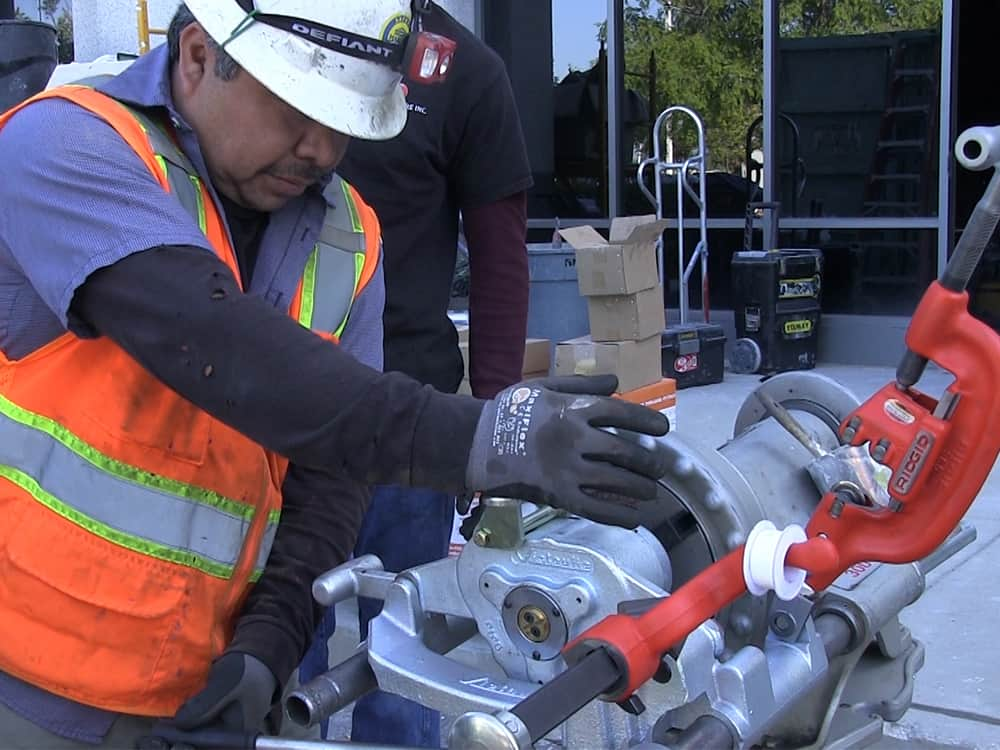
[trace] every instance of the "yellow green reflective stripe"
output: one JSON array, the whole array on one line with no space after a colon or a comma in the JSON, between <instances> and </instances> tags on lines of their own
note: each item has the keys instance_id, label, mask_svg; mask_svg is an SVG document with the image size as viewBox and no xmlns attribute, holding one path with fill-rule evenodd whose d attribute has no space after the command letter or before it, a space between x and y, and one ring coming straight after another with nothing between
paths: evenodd
<instances>
[{"instance_id":1,"label":"yellow green reflective stripe","mask_svg":"<svg viewBox=\"0 0 1000 750\"><path fill-rule=\"evenodd\" d=\"M234 566L221 564L195 554L156 544L135 536L129 535L95 522L84 514L45 491L34 478L10 466L0 465L0 477L5 478L28 493L41 504L70 521L98 536L127 549L162 560L194 568L218 578L228 579L233 575ZM255 570L255 576L259 577L259 573Z\"/></svg>"},{"instance_id":2,"label":"yellow green reflective stripe","mask_svg":"<svg viewBox=\"0 0 1000 750\"><path fill-rule=\"evenodd\" d=\"M343 180L340 180L343 194L345 198L345 203L348 209L349 215L354 232L363 232L363 226L354 199L347 182Z\"/></svg>"},{"instance_id":3,"label":"yellow green reflective stripe","mask_svg":"<svg viewBox=\"0 0 1000 750\"><path fill-rule=\"evenodd\" d=\"M199 569L211 575L229 575L239 558L255 509L204 489L158 476L108 457L50 419L23 409L0 395L0 463L4 476L30 493L40 503L99 536L131 549ZM256 567L262 569L271 547L281 512L270 511Z\"/></svg>"},{"instance_id":4,"label":"yellow green reflective stripe","mask_svg":"<svg viewBox=\"0 0 1000 750\"><path fill-rule=\"evenodd\" d=\"M207 233L207 218L201 181L196 175L190 174L188 176L195 189L197 212L197 218L200 230L204 233Z\"/></svg>"},{"instance_id":5,"label":"yellow green reflective stripe","mask_svg":"<svg viewBox=\"0 0 1000 750\"><path fill-rule=\"evenodd\" d=\"M299 323L306 328L312 328L315 301L316 277L319 250L317 246L311 253L307 262L303 277L299 316Z\"/></svg>"},{"instance_id":6,"label":"yellow green reflective stripe","mask_svg":"<svg viewBox=\"0 0 1000 750\"><path fill-rule=\"evenodd\" d=\"M355 264L354 296L356 296L365 264L366 256L361 253L354 254ZM348 309L341 322L334 334L338 339L342 334L349 320L350 307Z\"/></svg>"},{"instance_id":7,"label":"yellow green reflective stripe","mask_svg":"<svg viewBox=\"0 0 1000 750\"><path fill-rule=\"evenodd\" d=\"M0 395L0 413L17 422L45 433L57 440L71 450L108 473L126 479L220 509L230 514L248 518L252 517L254 509L248 505L230 500L210 490L200 488L153 474L106 456L80 439L60 424L44 416L28 411Z\"/></svg>"},{"instance_id":8,"label":"yellow green reflective stripe","mask_svg":"<svg viewBox=\"0 0 1000 750\"><path fill-rule=\"evenodd\" d=\"M167 163L163 156L158 153L154 153L154 157L161 169L165 177L169 175Z\"/></svg>"}]
</instances>

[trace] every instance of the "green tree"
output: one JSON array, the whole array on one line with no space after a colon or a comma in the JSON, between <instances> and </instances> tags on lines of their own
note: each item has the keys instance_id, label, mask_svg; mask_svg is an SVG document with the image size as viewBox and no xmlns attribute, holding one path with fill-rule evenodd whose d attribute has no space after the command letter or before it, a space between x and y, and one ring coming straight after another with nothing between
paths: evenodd
<instances>
[{"instance_id":1,"label":"green tree","mask_svg":"<svg viewBox=\"0 0 1000 750\"><path fill-rule=\"evenodd\" d=\"M60 4L60 0L41 0L40 5L40 9L43 16L48 18L51 23L56 24L56 14L59 9Z\"/></svg>"},{"instance_id":2,"label":"green tree","mask_svg":"<svg viewBox=\"0 0 1000 750\"><path fill-rule=\"evenodd\" d=\"M67 8L62 10L55 22L58 44L58 55L60 63L66 63L73 62L74 57L73 21L71 11Z\"/></svg>"},{"instance_id":3,"label":"green tree","mask_svg":"<svg viewBox=\"0 0 1000 750\"><path fill-rule=\"evenodd\" d=\"M710 169L734 170L742 162L746 129L762 110L762 43L763 5L761 0L627 0L624 19L625 69L636 73L646 70L651 52L655 55L657 75L657 108L680 103L694 108L705 119ZM783 37L865 34L937 27L941 19L941 0L780 0L780 29ZM676 156L685 155L695 147L694 131L680 118L671 134ZM630 78L625 83L645 92L645 82Z\"/></svg>"},{"instance_id":4,"label":"green tree","mask_svg":"<svg viewBox=\"0 0 1000 750\"><path fill-rule=\"evenodd\" d=\"M655 55L657 74L657 105L661 108L668 105L683 104L696 110L706 122L710 168L733 169L741 162L745 129L760 110L762 57L761 41L762 17L761 4L728 0L690 0L684 3L674 3L670 14L664 4L641 0L627 2L624 29L626 70L645 71L651 51ZM670 135L674 143L675 157L681 157L696 147L695 133L688 120L679 118L674 121Z\"/></svg>"},{"instance_id":5,"label":"green tree","mask_svg":"<svg viewBox=\"0 0 1000 750\"><path fill-rule=\"evenodd\" d=\"M939 0L784 0L781 4L781 33L786 36L816 36L881 33L910 29L932 28L940 24L942 4Z\"/></svg>"}]
</instances>

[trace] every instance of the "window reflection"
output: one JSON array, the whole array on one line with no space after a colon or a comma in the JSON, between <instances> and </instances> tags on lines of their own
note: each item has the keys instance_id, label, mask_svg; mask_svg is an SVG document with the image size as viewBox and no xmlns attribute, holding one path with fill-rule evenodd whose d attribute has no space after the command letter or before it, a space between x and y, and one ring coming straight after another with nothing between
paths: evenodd
<instances>
[{"instance_id":1,"label":"window reflection","mask_svg":"<svg viewBox=\"0 0 1000 750\"><path fill-rule=\"evenodd\" d=\"M759 187L748 174L745 146L747 129L762 112L763 78L762 38L763 6L761 0L733 3L666 3L626 0L624 26L625 89L630 97L642 104L647 116L643 122L637 106L629 122L630 107L626 104L624 212L633 214L650 211L650 206L636 185L635 172L639 163L652 153L651 131L657 115L668 106L683 105L694 109L705 122L707 147L706 195L709 217L742 217L748 198L759 199ZM678 162L692 154L697 145L695 131L687 118L678 118L661 134L665 161ZM663 180L665 213L669 218L677 215L674 179ZM687 202L685 216L694 216L694 206Z\"/></svg>"},{"instance_id":2,"label":"window reflection","mask_svg":"<svg viewBox=\"0 0 1000 750\"><path fill-rule=\"evenodd\" d=\"M936 275L937 232L933 230L809 230L781 231L778 247L805 247L822 249L824 259L822 309L825 313L876 315L911 315L923 292ZM741 230L709 229L711 305L713 309L731 309L731 254L743 247L743 234ZM992 322L1000 319L1000 252L995 249L978 272L984 282L978 285L984 291L972 301L974 310ZM664 234L667 269L676 267L676 231L670 230ZM668 279L664 303L669 307L677 307L677 279ZM696 310L701 304L700 285L693 284L691 290L691 307ZM694 230L685 233L685 244L690 247L698 240ZM760 234L757 230L754 241L759 248Z\"/></svg>"},{"instance_id":3,"label":"window reflection","mask_svg":"<svg viewBox=\"0 0 1000 750\"><path fill-rule=\"evenodd\" d=\"M600 218L608 216L607 96L606 51L603 32L607 16L607 0L484 0L484 38L500 55L508 67L525 134L535 183L529 197L530 218Z\"/></svg>"},{"instance_id":4,"label":"window reflection","mask_svg":"<svg viewBox=\"0 0 1000 750\"><path fill-rule=\"evenodd\" d=\"M787 214L803 216L908 217L937 215L941 0L909 0L905 3L865 3L857 13L837 13L834 5L787 1L780 4L781 17L776 106L786 121L778 135L780 171L780 197Z\"/></svg>"}]
</instances>

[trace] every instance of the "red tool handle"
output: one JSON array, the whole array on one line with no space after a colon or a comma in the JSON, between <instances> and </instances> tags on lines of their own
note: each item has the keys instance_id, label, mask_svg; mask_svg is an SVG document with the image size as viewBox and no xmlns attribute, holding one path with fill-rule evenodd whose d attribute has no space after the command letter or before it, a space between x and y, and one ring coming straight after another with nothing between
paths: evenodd
<instances>
[{"instance_id":1,"label":"red tool handle","mask_svg":"<svg viewBox=\"0 0 1000 750\"><path fill-rule=\"evenodd\" d=\"M868 444L876 459L893 470L889 491L896 505L891 509L846 504L831 491L822 498L807 527L808 541L790 547L785 565L809 571L808 584L818 591L825 588L850 566L865 561L904 563L924 558L947 538L978 494L1000 451L1000 335L967 313L968 294L948 290L936 281L926 292L912 320L906 339L909 350L934 362L955 376L942 404L918 392L891 384L862 404L841 427L842 434L852 445ZM605 698L621 702L657 673L662 655L680 642L699 625L747 591L743 571L743 546L710 566L655 607L639 617L612 615L588 630L566 647L566 658L571 661L596 648L604 648L616 656L623 677Z\"/></svg>"}]
</instances>

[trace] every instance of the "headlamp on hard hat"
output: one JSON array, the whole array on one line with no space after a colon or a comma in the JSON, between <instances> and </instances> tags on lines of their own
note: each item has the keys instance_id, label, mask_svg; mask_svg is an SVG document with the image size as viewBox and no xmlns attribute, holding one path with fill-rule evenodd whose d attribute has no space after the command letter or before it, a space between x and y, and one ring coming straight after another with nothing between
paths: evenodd
<instances>
[{"instance_id":1,"label":"headlamp on hard hat","mask_svg":"<svg viewBox=\"0 0 1000 750\"><path fill-rule=\"evenodd\" d=\"M254 21L279 29L331 51L387 66L402 73L412 81L427 84L442 83L447 76L457 45L453 39L422 30L421 15L430 11L430 0L414 0L412 8L417 29L400 40L381 40L297 17L260 12L254 0L235 0L248 14L239 31ZM235 29L231 39L239 34Z\"/></svg>"}]
</instances>

